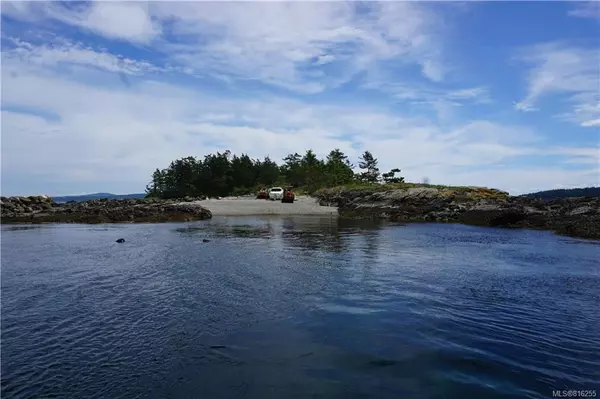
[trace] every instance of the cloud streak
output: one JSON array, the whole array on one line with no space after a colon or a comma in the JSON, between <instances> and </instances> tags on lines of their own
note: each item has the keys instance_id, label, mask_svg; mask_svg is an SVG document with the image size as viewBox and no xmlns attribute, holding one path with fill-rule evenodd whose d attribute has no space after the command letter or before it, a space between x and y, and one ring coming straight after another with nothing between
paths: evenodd
<instances>
[{"instance_id":1,"label":"cloud streak","mask_svg":"<svg viewBox=\"0 0 600 399\"><path fill-rule=\"evenodd\" d=\"M3 52L3 59L8 60L17 58L22 62L50 68L79 66L95 68L109 72L120 73L131 75L143 75L148 73L165 72L167 68L156 66L147 61L136 60L113 54L107 51L96 51L92 47L60 38L56 38L50 43L45 43L41 45L35 45L30 42L24 41L17 38L6 38L5 42L11 43L14 47Z\"/></svg>"},{"instance_id":2,"label":"cloud streak","mask_svg":"<svg viewBox=\"0 0 600 399\"><path fill-rule=\"evenodd\" d=\"M581 1L573 2L574 4L573 8L568 12L568 15L574 17L595 19L600 20L600 2L596 1Z\"/></svg>"},{"instance_id":3,"label":"cloud streak","mask_svg":"<svg viewBox=\"0 0 600 399\"><path fill-rule=\"evenodd\" d=\"M516 109L524 111L536 110L535 106L542 98L551 94L558 94L566 96L565 101L571 107L570 111L556 115L563 119L574 122L583 127L598 126L598 119L600 119L600 66L597 49L592 49L571 47L561 43L548 43L530 47L523 49L519 55L518 59L530 67L527 77L527 94L524 99L515 105Z\"/></svg>"}]
</instances>

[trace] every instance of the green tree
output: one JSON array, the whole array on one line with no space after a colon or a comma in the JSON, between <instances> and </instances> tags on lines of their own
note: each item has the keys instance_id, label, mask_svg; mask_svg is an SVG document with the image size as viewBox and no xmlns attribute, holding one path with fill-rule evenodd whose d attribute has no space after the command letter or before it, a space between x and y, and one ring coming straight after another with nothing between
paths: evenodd
<instances>
[{"instance_id":1,"label":"green tree","mask_svg":"<svg viewBox=\"0 0 600 399\"><path fill-rule=\"evenodd\" d=\"M223 153L217 152L216 155L210 154L205 157L202 170L199 181L196 185L197 193L203 192L210 196L226 196L231 192L230 163L229 159L230 153L228 150Z\"/></svg>"},{"instance_id":2,"label":"green tree","mask_svg":"<svg viewBox=\"0 0 600 399\"><path fill-rule=\"evenodd\" d=\"M293 187L300 187L304 185L304 177L302 167L302 157L299 153L294 153L288 155L283 159L284 163L280 168L281 174L287 183Z\"/></svg>"},{"instance_id":3,"label":"green tree","mask_svg":"<svg viewBox=\"0 0 600 399\"><path fill-rule=\"evenodd\" d=\"M234 155L231 160L230 165L230 174L232 189L237 193L244 194L249 192L257 185L257 170L254 161L246 154L242 154L241 158L236 155Z\"/></svg>"},{"instance_id":4,"label":"green tree","mask_svg":"<svg viewBox=\"0 0 600 399\"><path fill-rule=\"evenodd\" d=\"M365 182L372 183L378 183L380 179L380 174L378 166L378 160L373 156L371 152L365 151L359 160L359 168L364 171L359 174L359 179Z\"/></svg>"},{"instance_id":5,"label":"green tree","mask_svg":"<svg viewBox=\"0 0 600 399\"><path fill-rule=\"evenodd\" d=\"M278 165L267 156L261 161L257 161L257 177L258 183L267 186L271 186L277 182L280 176L280 169Z\"/></svg>"},{"instance_id":6,"label":"green tree","mask_svg":"<svg viewBox=\"0 0 600 399\"><path fill-rule=\"evenodd\" d=\"M301 159L301 168L304 182L303 186L307 189L308 192L313 192L324 185L325 179L323 175L324 169L324 165L323 161L319 160L314 152L310 148Z\"/></svg>"},{"instance_id":7,"label":"green tree","mask_svg":"<svg viewBox=\"0 0 600 399\"><path fill-rule=\"evenodd\" d=\"M354 178L353 166L346 155L343 152L336 148L328 154L324 167L326 179L325 183L329 186L336 186L350 183Z\"/></svg>"},{"instance_id":8,"label":"green tree","mask_svg":"<svg viewBox=\"0 0 600 399\"><path fill-rule=\"evenodd\" d=\"M166 172L161 171L157 168L152 176L152 180L146 187L146 191L147 197L162 197L166 189L165 182Z\"/></svg>"},{"instance_id":9,"label":"green tree","mask_svg":"<svg viewBox=\"0 0 600 399\"><path fill-rule=\"evenodd\" d=\"M384 183L388 184L395 183L400 183L404 182L404 178L399 176L399 177L394 176L396 173L400 173L401 169L395 168L389 171L389 172L382 174L382 176Z\"/></svg>"},{"instance_id":10,"label":"green tree","mask_svg":"<svg viewBox=\"0 0 600 399\"><path fill-rule=\"evenodd\" d=\"M190 156L173 161L164 175L164 184L165 188L163 196L167 198L179 198L187 196L194 195L195 191L194 182L194 178L197 166L197 160L193 157Z\"/></svg>"},{"instance_id":11,"label":"green tree","mask_svg":"<svg viewBox=\"0 0 600 399\"><path fill-rule=\"evenodd\" d=\"M309 149L303 156L297 153L288 154L283 160L281 167L267 156L262 160L250 158L247 154L233 155L228 151L205 155L203 160L190 156L172 161L167 168L155 170L146 189L147 197L178 198L188 196L224 196L252 192L260 186L287 185L303 189L310 193L321 187L333 186L347 184L354 180L353 166L343 152L338 149L331 150L324 160L318 158L313 150ZM364 182L377 183L380 179L377 161L370 152L366 151L360 159L359 167L363 171L355 177ZM393 169L382 176L385 182L403 182L403 177L395 177L400 169Z\"/></svg>"}]
</instances>

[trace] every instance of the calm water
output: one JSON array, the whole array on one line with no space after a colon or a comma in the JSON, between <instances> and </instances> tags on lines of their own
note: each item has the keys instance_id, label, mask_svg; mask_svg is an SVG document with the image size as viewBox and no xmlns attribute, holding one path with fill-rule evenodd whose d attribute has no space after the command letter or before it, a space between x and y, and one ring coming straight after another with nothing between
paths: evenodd
<instances>
[{"instance_id":1,"label":"calm water","mask_svg":"<svg viewBox=\"0 0 600 399\"><path fill-rule=\"evenodd\" d=\"M51 397L154 398L460 398L552 398L552 389L596 389L600 396L600 243L559 237L546 232L479 228L456 225L380 225L315 218L290 219L216 218L212 221L185 224L86 226L2 227L1 398ZM119 236L127 239L125 244L114 243Z\"/></svg>"}]
</instances>

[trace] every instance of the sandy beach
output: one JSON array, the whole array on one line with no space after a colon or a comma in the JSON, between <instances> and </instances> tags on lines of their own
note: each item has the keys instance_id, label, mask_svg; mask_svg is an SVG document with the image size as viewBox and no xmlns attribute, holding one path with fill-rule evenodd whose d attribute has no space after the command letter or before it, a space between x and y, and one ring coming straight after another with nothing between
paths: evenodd
<instances>
[{"instance_id":1,"label":"sandy beach","mask_svg":"<svg viewBox=\"0 0 600 399\"><path fill-rule=\"evenodd\" d=\"M280 215L284 216L291 215L338 215L337 207L320 206L315 198L303 196L297 196L295 203L281 203L281 201L258 200L253 197L228 197L220 199L211 199L194 202L210 210L214 216L244 216L267 215Z\"/></svg>"}]
</instances>

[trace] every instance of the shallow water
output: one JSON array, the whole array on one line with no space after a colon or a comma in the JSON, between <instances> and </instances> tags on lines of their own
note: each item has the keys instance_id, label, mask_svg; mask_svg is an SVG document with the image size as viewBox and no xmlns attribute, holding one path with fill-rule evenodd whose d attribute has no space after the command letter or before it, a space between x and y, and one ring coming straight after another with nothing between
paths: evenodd
<instances>
[{"instance_id":1,"label":"shallow water","mask_svg":"<svg viewBox=\"0 0 600 399\"><path fill-rule=\"evenodd\" d=\"M554 389L600 389L600 242L564 238L545 232L431 224L395 225L313 218L222 218L187 224L2 226L1 398L51 397L156 398L466 398L550 398ZM125 244L114 243L123 236Z\"/></svg>"}]
</instances>

